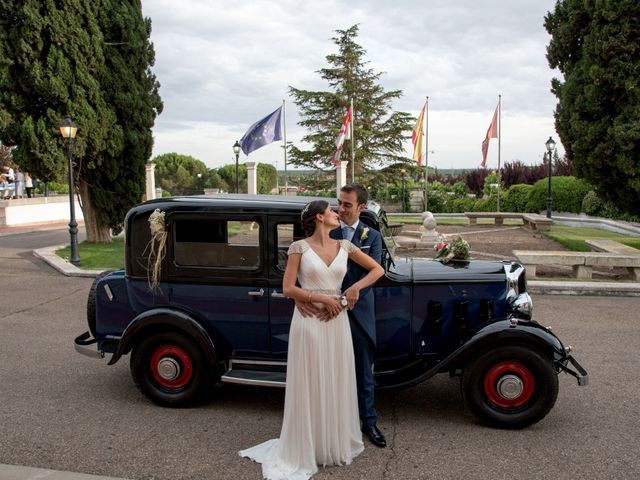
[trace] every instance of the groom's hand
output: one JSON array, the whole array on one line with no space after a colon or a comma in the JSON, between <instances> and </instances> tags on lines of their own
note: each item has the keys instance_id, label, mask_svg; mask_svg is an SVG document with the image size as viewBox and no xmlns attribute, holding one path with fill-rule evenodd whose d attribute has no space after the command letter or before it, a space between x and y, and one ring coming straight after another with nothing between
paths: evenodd
<instances>
[{"instance_id":1,"label":"groom's hand","mask_svg":"<svg viewBox=\"0 0 640 480\"><path fill-rule=\"evenodd\" d=\"M303 316L304 317L318 316L321 311L321 309L317 307L314 303L310 302L303 302L297 301L296 306Z\"/></svg>"}]
</instances>

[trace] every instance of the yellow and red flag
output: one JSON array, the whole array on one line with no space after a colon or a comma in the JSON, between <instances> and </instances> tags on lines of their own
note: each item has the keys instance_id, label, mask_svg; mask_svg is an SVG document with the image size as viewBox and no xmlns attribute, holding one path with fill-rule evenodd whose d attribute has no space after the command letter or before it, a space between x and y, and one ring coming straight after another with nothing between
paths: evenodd
<instances>
[{"instance_id":1,"label":"yellow and red flag","mask_svg":"<svg viewBox=\"0 0 640 480\"><path fill-rule=\"evenodd\" d=\"M414 147L413 159L417 161L418 166L422 166L423 152L424 123L424 119L426 114L427 104L426 102L418 117L418 119L412 133L412 143Z\"/></svg>"}]
</instances>

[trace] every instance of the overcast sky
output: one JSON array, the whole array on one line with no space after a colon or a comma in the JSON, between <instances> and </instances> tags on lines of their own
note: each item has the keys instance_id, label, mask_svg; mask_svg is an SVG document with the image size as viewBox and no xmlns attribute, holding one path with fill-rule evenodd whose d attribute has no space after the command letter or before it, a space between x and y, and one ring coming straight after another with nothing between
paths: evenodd
<instances>
[{"instance_id":1,"label":"overcast sky","mask_svg":"<svg viewBox=\"0 0 640 480\"><path fill-rule=\"evenodd\" d=\"M255 122L287 101L287 140L298 144L305 131L297 125L299 112L287 94L289 86L311 90L328 90L328 86L316 72L327 65L325 56L338 51L331 39L337 30L360 24L359 44L366 50L370 68L383 74L380 82L386 90L403 90L403 95L392 107L416 115L429 95L429 165L439 168L475 168L481 163L481 146L498 100L498 94L502 94L501 163L517 159L527 164L541 164L545 141L552 135L561 147L552 122L556 100L550 91L550 80L559 74L548 67L544 52L550 39L543 26L544 15L553 8L556 0L459 0L455 2L444 0L326 0L322 2L305 2L298 0L143 0L143 14L152 19L152 39L156 53L155 73L161 85L164 112L155 120L153 156L173 151L195 157L211 168L235 162L231 146ZM284 169L282 150L276 142L251 153L248 160L270 164ZM498 159L498 141L491 140L487 167L496 168ZM406 141L406 153L412 155L411 140ZM248 159L241 152L241 163Z\"/></svg>"}]
</instances>

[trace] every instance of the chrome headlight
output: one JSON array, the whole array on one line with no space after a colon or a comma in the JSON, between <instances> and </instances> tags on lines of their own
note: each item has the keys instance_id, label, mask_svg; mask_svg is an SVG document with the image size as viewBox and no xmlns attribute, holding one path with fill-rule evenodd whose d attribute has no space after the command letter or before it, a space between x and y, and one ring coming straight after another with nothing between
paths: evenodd
<instances>
[{"instance_id":1,"label":"chrome headlight","mask_svg":"<svg viewBox=\"0 0 640 480\"><path fill-rule=\"evenodd\" d=\"M519 294L516 298L511 304L509 309L511 313L515 313L527 319L531 319L533 307L532 300L528 293L524 292L524 293Z\"/></svg>"}]
</instances>

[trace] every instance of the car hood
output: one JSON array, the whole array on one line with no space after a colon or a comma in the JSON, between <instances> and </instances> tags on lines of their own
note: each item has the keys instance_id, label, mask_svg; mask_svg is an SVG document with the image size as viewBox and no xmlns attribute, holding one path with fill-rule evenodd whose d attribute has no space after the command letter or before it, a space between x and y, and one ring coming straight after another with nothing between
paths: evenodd
<instances>
[{"instance_id":1,"label":"car hood","mask_svg":"<svg viewBox=\"0 0 640 480\"><path fill-rule=\"evenodd\" d=\"M468 261L452 261L446 264L436 260L417 258L394 258L395 265L389 270L390 275L398 278L409 279L416 283L466 282L491 282L502 281L506 279L503 262L474 260Z\"/></svg>"}]
</instances>

